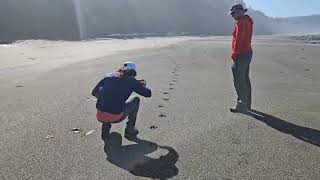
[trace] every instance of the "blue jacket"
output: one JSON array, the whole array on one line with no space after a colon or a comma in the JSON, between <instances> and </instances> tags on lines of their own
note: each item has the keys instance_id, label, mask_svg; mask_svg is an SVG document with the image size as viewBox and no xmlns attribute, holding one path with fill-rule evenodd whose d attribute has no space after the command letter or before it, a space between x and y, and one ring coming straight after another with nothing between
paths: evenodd
<instances>
[{"instance_id":1,"label":"blue jacket","mask_svg":"<svg viewBox=\"0 0 320 180\"><path fill-rule=\"evenodd\" d=\"M101 111L106 112L113 114L121 114L124 110L126 101L133 92L137 92L136 93L145 97L151 97L151 90L146 87L139 81L132 77L126 75L122 75L117 72L113 72L115 73L110 73L105 76L96 86L93 90L92 93L93 96L97 97L98 100L96 104L96 108Z\"/></svg>"}]
</instances>

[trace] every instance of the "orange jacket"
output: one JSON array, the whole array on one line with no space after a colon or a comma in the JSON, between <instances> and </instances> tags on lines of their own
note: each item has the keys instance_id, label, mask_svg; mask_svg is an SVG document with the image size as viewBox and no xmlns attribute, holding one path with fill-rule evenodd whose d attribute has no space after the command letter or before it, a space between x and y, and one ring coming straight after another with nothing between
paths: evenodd
<instances>
[{"instance_id":1,"label":"orange jacket","mask_svg":"<svg viewBox=\"0 0 320 180\"><path fill-rule=\"evenodd\" d=\"M236 59L238 55L252 52L252 48L251 43L253 28L253 20L247 15L243 16L240 19L236 20L233 30L232 47L232 52L231 57L234 61Z\"/></svg>"}]
</instances>

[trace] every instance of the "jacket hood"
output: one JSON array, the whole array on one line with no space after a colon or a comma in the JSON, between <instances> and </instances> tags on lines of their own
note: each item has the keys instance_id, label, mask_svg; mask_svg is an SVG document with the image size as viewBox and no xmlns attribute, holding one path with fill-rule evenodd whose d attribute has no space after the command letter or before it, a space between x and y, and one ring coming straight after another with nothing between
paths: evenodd
<instances>
[{"instance_id":1,"label":"jacket hood","mask_svg":"<svg viewBox=\"0 0 320 180\"><path fill-rule=\"evenodd\" d=\"M252 19L249 15L245 15L243 16L238 20L244 20L248 21L252 24L254 24L253 20Z\"/></svg>"}]
</instances>

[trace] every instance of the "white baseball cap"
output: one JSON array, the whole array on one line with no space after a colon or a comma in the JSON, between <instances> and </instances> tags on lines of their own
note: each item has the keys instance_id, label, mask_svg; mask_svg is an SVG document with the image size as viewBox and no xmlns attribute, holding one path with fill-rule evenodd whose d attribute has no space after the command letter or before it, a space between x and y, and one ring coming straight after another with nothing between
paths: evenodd
<instances>
[{"instance_id":1,"label":"white baseball cap","mask_svg":"<svg viewBox=\"0 0 320 180\"><path fill-rule=\"evenodd\" d=\"M128 70L136 70L136 64L135 63L131 61L128 61L123 64L123 68L127 69Z\"/></svg>"}]
</instances>

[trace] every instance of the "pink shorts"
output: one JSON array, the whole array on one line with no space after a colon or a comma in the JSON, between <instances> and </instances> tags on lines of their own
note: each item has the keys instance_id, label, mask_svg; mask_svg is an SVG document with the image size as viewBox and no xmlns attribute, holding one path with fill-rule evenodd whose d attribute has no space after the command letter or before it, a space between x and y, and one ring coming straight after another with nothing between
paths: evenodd
<instances>
[{"instance_id":1,"label":"pink shorts","mask_svg":"<svg viewBox=\"0 0 320 180\"><path fill-rule=\"evenodd\" d=\"M103 123L113 123L121 121L121 119L124 113L118 114L113 114L106 112L101 111L97 109L96 117L98 121L102 122Z\"/></svg>"}]
</instances>

